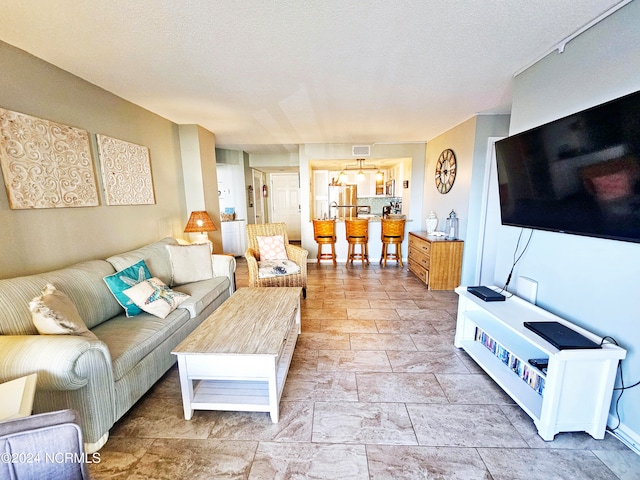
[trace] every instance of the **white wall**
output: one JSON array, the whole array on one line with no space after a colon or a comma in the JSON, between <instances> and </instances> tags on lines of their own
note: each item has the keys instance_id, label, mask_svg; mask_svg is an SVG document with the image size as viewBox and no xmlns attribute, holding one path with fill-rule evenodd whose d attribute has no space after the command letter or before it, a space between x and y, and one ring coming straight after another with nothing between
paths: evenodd
<instances>
[{"instance_id":1,"label":"white wall","mask_svg":"<svg viewBox=\"0 0 640 480\"><path fill-rule=\"evenodd\" d=\"M523 275L538 281L538 305L601 335L611 335L629 352L622 364L626 385L640 380L640 323L637 300L640 269L640 244L622 242L539 231L535 231L529 250L515 269L515 275ZM640 53L640 2L632 2L568 44L563 54L553 53L515 78L510 135L635 91L640 90ZM640 442L640 386L625 392L618 406L622 422L620 433ZM496 266L496 284L503 284L510 269L519 228L501 227Z\"/></svg>"}]
</instances>

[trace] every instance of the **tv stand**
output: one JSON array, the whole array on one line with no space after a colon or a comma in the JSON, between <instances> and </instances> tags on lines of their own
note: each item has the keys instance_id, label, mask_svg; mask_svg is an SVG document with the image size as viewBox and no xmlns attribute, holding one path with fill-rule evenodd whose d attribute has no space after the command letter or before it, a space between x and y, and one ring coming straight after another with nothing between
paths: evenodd
<instances>
[{"instance_id":1,"label":"tv stand","mask_svg":"<svg viewBox=\"0 0 640 480\"><path fill-rule=\"evenodd\" d=\"M608 414L612 397L618 362L626 357L626 351L616 345L605 343L601 349L559 350L531 331L524 327L523 321L559 321L594 341L601 343L601 338L547 311L516 296L511 296L503 302L485 302L471 294L463 286L455 289L459 298L455 346L464 349L491 378L532 418L540 436L547 441L552 441L558 432L585 431L598 440L604 438ZM532 366L527 360L548 358L548 365L546 373Z\"/></svg>"}]
</instances>

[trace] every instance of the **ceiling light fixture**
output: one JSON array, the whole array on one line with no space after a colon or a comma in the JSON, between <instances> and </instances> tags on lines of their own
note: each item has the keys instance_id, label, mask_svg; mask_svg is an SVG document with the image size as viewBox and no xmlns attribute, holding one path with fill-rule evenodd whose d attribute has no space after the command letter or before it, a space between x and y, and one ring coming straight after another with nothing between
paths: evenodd
<instances>
[{"instance_id":1,"label":"ceiling light fixture","mask_svg":"<svg viewBox=\"0 0 640 480\"><path fill-rule=\"evenodd\" d=\"M365 159L358 159L356 160L357 164L355 165L348 165L343 168L343 172L346 170L358 170L358 175L364 175L364 170L378 170L378 168L374 165L364 165Z\"/></svg>"}]
</instances>

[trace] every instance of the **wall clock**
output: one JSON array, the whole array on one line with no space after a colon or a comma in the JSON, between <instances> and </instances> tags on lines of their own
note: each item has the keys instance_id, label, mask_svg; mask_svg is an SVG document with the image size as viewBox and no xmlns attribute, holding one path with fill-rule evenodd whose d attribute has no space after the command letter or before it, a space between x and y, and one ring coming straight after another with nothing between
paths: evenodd
<instances>
[{"instance_id":1,"label":"wall clock","mask_svg":"<svg viewBox=\"0 0 640 480\"><path fill-rule=\"evenodd\" d=\"M454 183L456 175L456 158L454 152L450 149L445 149L440 155L436 164L435 171L435 182L437 190L442 194L448 193L451 189Z\"/></svg>"}]
</instances>

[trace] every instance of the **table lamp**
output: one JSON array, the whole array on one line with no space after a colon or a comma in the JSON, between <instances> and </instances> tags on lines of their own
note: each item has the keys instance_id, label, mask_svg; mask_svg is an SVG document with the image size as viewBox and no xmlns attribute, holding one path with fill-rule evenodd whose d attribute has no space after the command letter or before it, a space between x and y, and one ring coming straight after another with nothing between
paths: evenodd
<instances>
[{"instance_id":1,"label":"table lamp","mask_svg":"<svg viewBox=\"0 0 640 480\"><path fill-rule=\"evenodd\" d=\"M216 231L217 229L210 216L206 211L193 211L191 214L184 231L186 233L198 233L196 239L196 243L210 243L206 232L212 231Z\"/></svg>"}]
</instances>

